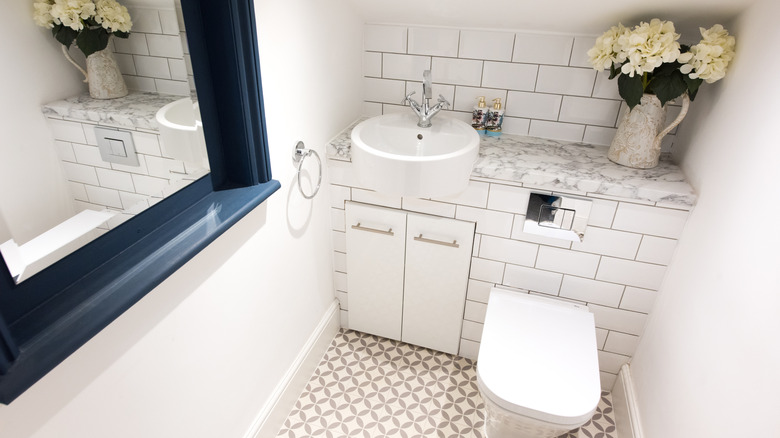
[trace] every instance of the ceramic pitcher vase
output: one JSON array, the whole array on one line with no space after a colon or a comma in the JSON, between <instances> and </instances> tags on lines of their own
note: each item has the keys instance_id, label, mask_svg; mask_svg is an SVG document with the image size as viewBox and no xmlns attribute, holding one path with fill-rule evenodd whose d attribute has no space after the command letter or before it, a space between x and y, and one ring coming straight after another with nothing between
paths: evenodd
<instances>
[{"instance_id":1,"label":"ceramic pitcher vase","mask_svg":"<svg viewBox=\"0 0 780 438\"><path fill-rule=\"evenodd\" d=\"M128 92L124 79L109 47L97 52L93 53L86 58L86 71L75 62L69 54L65 46L62 46L66 58L84 74L85 78L84 82L88 82L90 95L93 99L111 99L126 96Z\"/></svg>"},{"instance_id":2,"label":"ceramic pitcher vase","mask_svg":"<svg viewBox=\"0 0 780 438\"><path fill-rule=\"evenodd\" d=\"M640 100L640 104L624 114L618 126L617 132L608 151L608 158L615 163L628 167L644 169L654 167L658 165L661 149L661 142L664 136L680 123L687 113L690 101L686 93L683 97L682 110L676 119L668 126L664 127L666 116L666 108L661 106L660 100L653 94L644 94Z\"/></svg>"}]
</instances>

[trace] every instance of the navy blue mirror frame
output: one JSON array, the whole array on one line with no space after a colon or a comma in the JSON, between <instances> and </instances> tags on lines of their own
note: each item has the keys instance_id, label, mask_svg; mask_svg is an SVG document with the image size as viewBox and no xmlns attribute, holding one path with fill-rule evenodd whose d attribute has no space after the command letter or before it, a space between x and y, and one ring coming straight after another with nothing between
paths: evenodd
<instances>
[{"instance_id":1,"label":"navy blue mirror frame","mask_svg":"<svg viewBox=\"0 0 780 438\"><path fill-rule=\"evenodd\" d=\"M181 0L204 126L211 173L17 286L6 268L0 268L0 403L8 404L56 366L279 188L279 181L272 181L263 108L253 0Z\"/></svg>"}]
</instances>

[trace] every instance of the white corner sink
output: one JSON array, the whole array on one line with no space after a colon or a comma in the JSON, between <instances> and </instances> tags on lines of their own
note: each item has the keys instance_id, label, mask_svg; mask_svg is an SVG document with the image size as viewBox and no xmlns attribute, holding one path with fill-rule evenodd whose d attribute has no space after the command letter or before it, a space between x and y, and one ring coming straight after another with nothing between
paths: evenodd
<instances>
[{"instance_id":1,"label":"white corner sink","mask_svg":"<svg viewBox=\"0 0 780 438\"><path fill-rule=\"evenodd\" d=\"M208 167L207 163L205 142L198 104L193 102L190 98L183 98L168 104L161 108L156 114L156 119L161 137L163 150L166 156L196 165Z\"/></svg>"},{"instance_id":2,"label":"white corner sink","mask_svg":"<svg viewBox=\"0 0 780 438\"><path fill-rule=\"evenodd\" d=\"M440 115L432 120L433 126L428 128L417 127L417 116L410 111L406 113L388 114L371 118L358 124L351 132L351 155L358 179L364 186L381 193L412 197L438 197L458 194L466 189L474 164L478 157L480 138L476 131L467 123Z\"/></svg>"}]
</instances>

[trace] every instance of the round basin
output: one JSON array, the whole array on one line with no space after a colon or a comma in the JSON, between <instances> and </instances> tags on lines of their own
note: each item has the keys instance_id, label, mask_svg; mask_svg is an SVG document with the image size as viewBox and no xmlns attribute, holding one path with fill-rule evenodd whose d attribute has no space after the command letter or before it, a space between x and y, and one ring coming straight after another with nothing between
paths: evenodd
<instances>
[{"instance_id":1,"label":"round basin","mask_svg":"<svg viewBox=\"0 0 780 438\"><path fill-rule=\"evenodd\" d=\"M469 124L440 114L432 120L433 126L426 128L417 127L418 118L410 110L410 114L400 113L379 116L363 121L351 131L351 157L360 183L370 189L386 194L413 197L438 197L458 194L466 189L479 149L479 135Z\"/></svg>"}]
</instances>

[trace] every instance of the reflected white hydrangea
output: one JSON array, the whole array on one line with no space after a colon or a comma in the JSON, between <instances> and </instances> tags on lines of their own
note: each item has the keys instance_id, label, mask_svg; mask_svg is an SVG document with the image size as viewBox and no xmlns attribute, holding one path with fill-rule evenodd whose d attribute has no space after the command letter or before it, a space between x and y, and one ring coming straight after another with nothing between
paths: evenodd
<instances>
[{"instance_id":1,"label":"reflected white hydrangea","mask_svg":"<svg viewBox=\"0 0 780 438\"><path fill-rule=\"evenodd\" d=\"M722 25L718 24L708 29L700 28L702 39L699 44L692 46L689 52L683 53L676 59L683 64L680 70L683 74L687 74L692 79L701 79L708 83L713 83L725 77L728 65L735 55L735 38L729 35L728 31L724 29Z\"/></svg>"}]
</instances>

